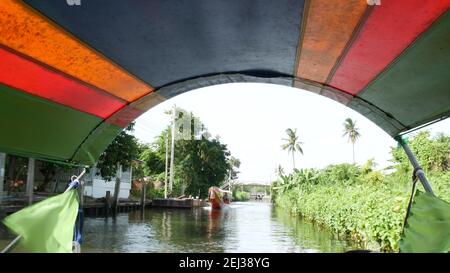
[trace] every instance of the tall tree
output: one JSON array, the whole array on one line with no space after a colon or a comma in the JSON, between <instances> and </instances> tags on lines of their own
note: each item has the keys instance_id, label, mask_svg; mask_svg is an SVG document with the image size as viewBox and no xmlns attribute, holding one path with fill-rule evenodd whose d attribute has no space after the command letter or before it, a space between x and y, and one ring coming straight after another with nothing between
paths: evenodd
<instances>
[{"instance_id":1,"label":"tall tree","mask_svg":"<svg viewBox=\"0 0 450 273\"><path fill-rule=\"evenodd\" d=\"M207 191L210 186L218 186L225 181L230 173L230 153L225 145L221 143L218 138L212 138L207 130L198 117L178 107L176 120L182 124L182 128L176 127L175 132L177 135L174 152L175 156L174 173L175 177L174 182L172 196L183 194L203 197L207 196ZM165 140L170 131L168 127L157 137L151 147L151 151L147 151L141 154L141 160L145 161L148 174L164 173L165 157ZM185 131L184 126L189 126L189 121L191 125L191 130ZM236 166L234 171L238 172Z\"/></svg>"},{"instance_id":2,"label":"tall tree","mask_svg":"<svg viewBox=\"0 0 450 273\"><path fill-rule=\"evenodd\" d=\"M163 155L159 154L158 151L153 150L153 148L149 147L148 147L141 153L140 158L143 162L144 160L144 172L146 176L150 176L152 175L159 174L165 171L165 164L164 160Z\"/></svg>"},{"instance_id":3,"label":"tall tree","mask_svg":"<svg viewBox=\"0 0 450 273\"><path fill-rule=\"evenodd\" d=\"M231 156L228 161L230 166L229 177L230 180L234 180L238 178L239 170L239 168L241 164L240 160L232 156Z\"/></svg>"},{"instance_id":4,"label":"tall tree","mask_svg":"<svg viewBox=\"0 0 450 273\"><path fill-rule=\"evenodd\" d=\"M353 159L353 164L355 164L355 153L354 148L356 140L361 136L361 135L358 130L359 130L356 126L356 121L354 121L350 118L347 118L343 124L344 128L344 132L343 136L348 136L348 141L352 143Z\"/></svg>"},{"instance_id":5,"label":"tall tree","mask_svg":"<svg viewBox=\"0 0 450 273\"><path fill-rule=\"evenodd\" d=\"M218 186L225 181L229 173L230 166L228 160L230 154L225 144L222 144L217 138L213 139L208 139L204 137L199 140L179 140L176 145L176 149L178 161L175 170L176 182L179 187L186 189L185 194L190 194L195 196L206 197L209 186Z\"/></svg>"},{"instance_id":6,"label":"tall tree","mask_svg":"<svg viewBox=\"0 0 450 273\"><path fill-rule=\"evenodd\" d=\"M109 181L116 176L118 164L122 165L123 169L128 169L131 165L133 161L138 158L139 148L137 140L131 133L133 130L134 123L131 123L127 128L120 133L101 155L97 164L97 168L100 174L104 179Z\"/></svg>"},{"instance_id":7,"label":"tall tree","mask_svg":"<svg viewBox=\"0 0 450 273\"><path fill-rule=\"evenodd\" d=\"M139 152L139 146L136 137L129 133L133 132L134 123L132 123L120 133L101 155L97 164L98 171L105 180L111 181L113 177L116 177L113 199L113 216L117 213L121 180L119 170L125 170L131 167L134 161L138 158Z\"/></svg>"},{"instance_id":8,"label":"tall tree","mask_svg":"<svg viewBox=\"0 0 450 273\"><path fill-rule=\"evenodd\" d=\"M281 146L283 150L287 150L288 154L292 152L293 165L294 170L295 168L295 152L298 152L303 155L303 151L301 146L303 143L299 141L299 138L296 132L298 130L296 129L294 130L290 128L289 128L285 130L288 137L289 138L283 138L283 140L287 142Z\"/></svg>"}]
</instances>

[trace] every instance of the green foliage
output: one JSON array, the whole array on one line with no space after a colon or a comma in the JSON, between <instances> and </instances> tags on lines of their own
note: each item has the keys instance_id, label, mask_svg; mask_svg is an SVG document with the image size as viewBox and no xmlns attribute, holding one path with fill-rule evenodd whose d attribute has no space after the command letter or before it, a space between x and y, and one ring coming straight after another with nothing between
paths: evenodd
<instances>
[{"instance_id":1,"label":"green foliage","mask_svg":"<svg viewBox=\"0 0 450 273\"><path fill-rule=\"evenodd\" d=\"M144 163L144 172L146 176L155 175L153 174L158 174L165 171L165 160L163 156L156 151L155 151L150 147L146 149L141 153L140 158Z\"/></svg>"},{"instance_id":2,"label":"green foliage","mask_svg":"<svg viewBox=\"0 0 450 273\"><path fill-rule=\"evenodd\" d=\"M97 168L100 174L104 179L109 181L116 176L117 168L117 164L121 164L124 170L131 167L133 160L137 159L139 152L139 148L137 140L134 136L129 133L133 131L134 122L121 132L101 155L97 164Z\"/></svg>"},{"instance_id":3,"label":"green foliage","mask_svg":"<svg viewBox=\"0 0 450 273\"><path fill-rule=\"evenodd\" d=\"M299 141L299 135L298 137L296 128L295 130L294 130L290 128L286 129L286 131L288 138L281 139L287 142L281 146L282 149L288 151L288 153L292 153L293 165L294 170L295 168L295 152L300 152L298 153L303 154L303 150L301 146L303 143Z\"/></svg>"},{"instance_id":4,"label":"green foliage","mask_svg":"<svg viewBox=\"0 0 450 273\"><path fill-rule=\"evenodd\" d=\"M175 175L179 184L182 183L186 186L185 190L186 190L185 194L202 197L206 197L208 188L211 186L219 186L224 181L228 174L230 167L228 163L228 158L230 154L225 145L220 143L219 139L213 139L211 140L204 138L194 141L188 140L179 140L176 145L176 150L175 158L177 159L176 166Z\"/></svg>"},{"instance_id":5,"label":"green foliage","mask_svg":"<svg viewBox=\"0 0 450 273\"><path fill-rule=\"evenodd\" d=\"M250 198L250 193L243 191L236 190L234 191L233 192L233 201L248 201Z\"/></svg>"},{"instance_id":6,"label":"green foliage","mask_svg":"<svg viewBox=\"0 0 450 273\"><path fill-rule=\"evenodd\" d=\"M349 143L350 142L354 144L356 141L361 135L358 130L359 130L356 126L356 122L349 118L347 118L344 123L343 125L344 127L344 132L343 136L348 136Z\"/></svg>"},{"instance_id":7,"label":"green foliage","mask_svg":"<svg viewBox=\"0 0 450 273\"><path fill-rule=\"evenodd\" d=\"M356 126L356 122L349 118L347 118L344 123L343 125L344 127L344 132L343 136L347 136L348 137L348 141L352 143L353 163L355 163L355 153L354 148L356 141L361 135L359 132L359 130Z\"/></svg>"},{"instance_id":8,"label":"green foliage","mask_svg":"<svg viewBox=\"0 0 450 273\"><path fill-rule=\"evenodd\" d=\"M132 168L132 181L140 181L146 176L145 171L145 163L146 162L141 159L141 155L149 148L148 144L141 143L137 142L138 155L139 155L137 159L133 161L131 166Z\"/></svg>"},{"instance_id":9,"label":"green foliage","mask_svg":"<svg viewBox=\"0 0 450 273\"><path fill-rule=\"evenodd\" d=\"M226 145L222 144L218 138L212 138L198 117L191 114L191 123L196 126L201 126L203 130L201 138L195 137L199 128L191 129L191 139L181 139L175 140L174 173L174 181L173 190L170 196L178 196L182 194L203 197L207 197L207 191L210 186L218 186L231 175L232 179L237 177L240 162L238 159L231 157ZM154 181L164 181L165 171L166 143L166 139L171 139L171 131L169 126L156 137L155 141L141 152L140 158L144 163L144 173ZM177 108L177 118L179 118L187 112L181 108ZM169 156L170 154L170 143L169 145Z\"/></svg>"},{"instance_id":10,"label":"green foliage","mask_svg":"<svg viewBox=\"0 0 450 273\"><path fill-rule=\"evenodd\" d=\"M349 185L351 185L357 182L362 172L361 168L357 167L356 165L345 163L337 165L331 165L326 168L325 169L325 179L329 180L330 181L339 181L344 184Z\"/></svg>"},{"instance_id":11,"label":"green foliage","mask_svg":"<svg viewBox=\"0 0 450 273\"><path fill-rule=\"evenodd\" d=\"M320 170L310 169L296 171L288 175L281 173L280 178L272 187L272 198L277 205L290 211L295 214L299 214L340 234L345 235L358 242L365 243L367 248L384 251L397 251L400 235L408 201L411 191L411 173L406 171L406 158L394 148L392 154L399 170L391 174L384 175L379 171L373 171L373 159L361 167L349 164L332 165ZM445 201L450 201L450 172L448 172L448 159L450 154L448 137L430 138L428 133L421 133L409 142L428 171L427 176L435 193Z\"/></svg>"},{"instance_id":12,"label":"green foliage","mask_svg":"<svg viewBox=\"0 0 450 273\"><path fill-rule=\"evenodd\" d=\"M263 193L267 195L271 194L270 193L270 187L269 185L257 184L234 184L233 187L235 189L243 191L250 193Z\"/></svg>"},{"instance_id":13,"label":"green foliage","mask_svg":"<svg viewBox=\"0 0 450 273\"><path fill-rule=\"evenodd\" d=\"M163 198L164 196L164 188L158 189L155 188L153 183L148 183L146 186L146 198L149 200L151 200L155 198Z\"/></svg>"},{"instance_id":14,"label":"green foliage","mask_svg":"<svg viewBox=\"0 0 450 273\"><path fill-rule=\"evenodd\" d=\"M450 171L450 136L446 136L442 134L439 134L435 137L433 139L428 131L424 131L417 134L408 144L414 154L422 167L425 171L442 172ZM393 156L392 161L396 164L396 168L400 171L407 172L413 170L406 155L400 147L396 148L392 148L391 152Z\"/></svg>"}]
</instances>

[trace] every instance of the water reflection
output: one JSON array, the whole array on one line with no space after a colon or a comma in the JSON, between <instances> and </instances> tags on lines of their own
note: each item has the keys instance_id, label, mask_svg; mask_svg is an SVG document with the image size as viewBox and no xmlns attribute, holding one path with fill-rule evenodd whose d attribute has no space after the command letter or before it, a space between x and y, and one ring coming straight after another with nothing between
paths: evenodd
<instances>
[{"instance_id":1,"label":"water reflection","mask_svg":"<svg viewBox=\"0 0 450 273\"><path fill-rule=\"evenodd\" d=\"M213 210L206 208L188 210L172 209L149 209L143 213L139 211L119 215L115 221L91 218L86 220L84 251L95 252L342 252L355 247L310 223L294 217L279 209L273 208L269 203L236 203L224 210Z\"/></svg>"},{"instance_id":2,"label":"water reflection","mask_svg":"<svg viewBox=\"0 0 450 273\"><path fill-rule=\"evenodd\" d=\"M329 231L302 219L301 217L293 217L280 208L274 207L272 209L272 216L280 223L290 228L289 236L294 241L296 245L301 246L303 252L325 252L329 253L344 252L353 249L361 249L361 246L346 240L335 235Z\"/></svg>"},{"instance_id":3,"label":"water reflection","mask_svg":"<svg viewBox=\"0 0 450 273\"><path fill-rule=\"evenodd\" d=\"M269 203L233 203L228 210L212 210L208 208L188 209L152 209L118 214L116 218L85 218L84 241L82 247L82 252L342 252L355 247L310 223L294 217L279 209L273 208ZM0 248L3 241L6 245L7 240L0 241Z\"/></svg>"}]
</instances>

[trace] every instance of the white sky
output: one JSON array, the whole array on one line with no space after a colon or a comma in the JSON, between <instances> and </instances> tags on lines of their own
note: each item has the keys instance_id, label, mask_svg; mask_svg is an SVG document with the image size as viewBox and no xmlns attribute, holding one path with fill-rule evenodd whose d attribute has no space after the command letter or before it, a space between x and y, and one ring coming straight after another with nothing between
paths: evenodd
<instances>
[{"instance_id":1,"label":"white sky","mask_svg":"<svg viewBox=\"0 0 450 273\"><path fill-rule=\"evenodd\" d=\"M202 88L179 95L156 106L137 119L134 134L143 142L151 142L170 123L170 117L163 113L175 104L199 117L213 136L219 135L233 155L241 160L239 181L266 183L276 178L275 170L279 164L287 171L292 170L292 156L280 148L287 128L296 128L305 155L296 154L296 168L315 167L322 167L335 163L352 162L352 147L343 136L343 121L349 117L355 120L361 135L355 146L355 155L357 163L361 164L374 157L379 169L388 166L390 147L398 145L391 137L369 120L358 113L332 100L313 93L289 87L267 84L245 83L233 83ZM450 135L450 118L425 128L435 133L440 131Z\"/></svg>"}]
</instances>

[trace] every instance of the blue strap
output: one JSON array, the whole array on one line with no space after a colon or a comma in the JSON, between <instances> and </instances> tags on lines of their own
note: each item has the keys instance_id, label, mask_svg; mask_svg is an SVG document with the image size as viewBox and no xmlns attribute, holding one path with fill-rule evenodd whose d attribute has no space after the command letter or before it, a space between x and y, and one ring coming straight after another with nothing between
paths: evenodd
<instances>
[{"instance_id":1,"label":"blue strap","mask_svg":"<svg viewBox=\"0 0 450 273\"><path fill-rule=\"evenodd\" d=\"M68 186L67 190L71 189L75 189L78 188L79 184L79 181L78 180L74 180L70 182Z\"/></svg>"},{"instance_id":2,"label":"blue strap","mask_svg":"<svg viewBox=\"0 0 450 273\"><path fill-rule=\"evenodd\" d=\"M81 208L79 208L77 218L75 223L74 232L74 237L73 241L75 241L79 244L81 245L82 241L82 237L84 220L84 216L83 209Z\"/></svg>"},{"instance_id":3,"label":"blue strap","mask_svg":"<svg viewBox=\"0 0 450 273\"><path fill-rule=\"evenodd\" d=\"M79 208L74 228L74 236L73 241L76 242L81 245L82 241L82 233L84 221L84 217L83 210L82 208ZM77 189L80 183L77 179L73 179L69 184L68 187L68 191L69 189L72 190Z\"/></svg>"}]
</instances>

